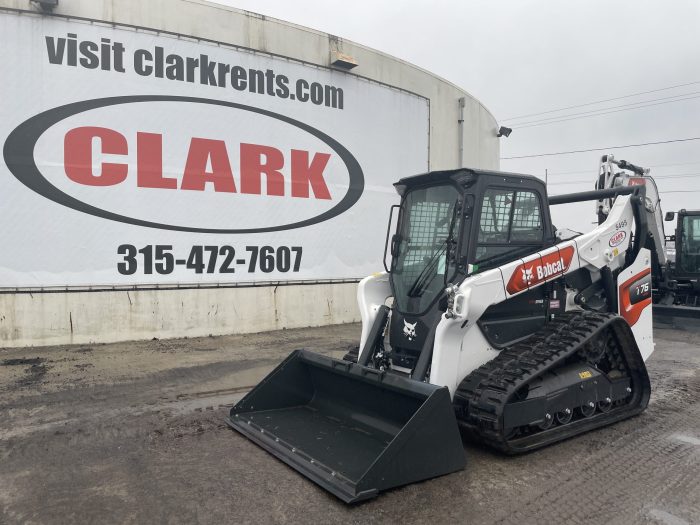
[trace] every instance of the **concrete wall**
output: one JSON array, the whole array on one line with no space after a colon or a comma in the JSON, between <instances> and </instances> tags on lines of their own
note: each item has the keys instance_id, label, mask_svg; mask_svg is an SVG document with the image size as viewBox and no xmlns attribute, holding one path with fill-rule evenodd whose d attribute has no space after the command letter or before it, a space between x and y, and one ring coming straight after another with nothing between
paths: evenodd
<instances>
[{"instance_id":1,"label":"concrete wall","mask_svg":"<svg viewBox=\"0 0 700 525\"><path fill-rule=\"evenodd\" d=\"M19 346L100 342L139 339L178 337L194 337L235 333L248 333L287 328L294 328L360 321L356 303L356 283L335 283L329 284L225 288L163 290L156 291L146 290L61 293L30 293L0 295L0 346Z\"/></svg>"},{"instance_id":2,"label":"concrete wall","mask_svg":"<svg viewBox=\"0 0 700 525\"><path fill-rule=\"evenodd\" d=\"M358 321L360 316L355 303L355 284L336 283L299 286L172 290L159 290L8 294L0 295L0 346L37 345L67 343L106 342L155 337L161 338L231 333L247 333L266 330ZM459 98L465 98L462 150L463 166L493 169L499 168L499 143L496 137L497 122L481 104L462 89L415 66L359 44L317 31L267 17L198 0L60 0L56 15L85 18L167 32L249 48L306 62L320 67L330 67L332 54L339 52L352 56L359 64L351 73L415 93L430 99L430 169L458 168L460 159ZM0 0L0 8L38 11L29 0ZM377 270L381 269L381 255L377 253Z\"/></svg>"}]
</instances>

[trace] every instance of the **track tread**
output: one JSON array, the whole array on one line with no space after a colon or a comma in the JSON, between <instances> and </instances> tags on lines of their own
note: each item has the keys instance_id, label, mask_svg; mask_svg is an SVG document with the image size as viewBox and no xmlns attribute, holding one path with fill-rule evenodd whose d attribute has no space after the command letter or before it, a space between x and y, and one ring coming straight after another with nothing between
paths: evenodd
<instances>
[{"instance_id":1,"label":"track tread","mask_svg":"<svg viewBox=\"0 0 700 525\"><path fill-rule=\"evenodd\" d=\"M616 314L587 311L579 311L558 316L529 338L504 350L494 359L478 368L462 381L454 396L455 411L460 425L479 441L507 453L516 453L546 445L554 441L550 438L522 449L512 445L504 434L501 416L506 405L518 389L564 360L580 351L585 344L603 330L621 319ZM644 364L632 336L630 348L620 350L628 354L625 359L635 361L631 368L638 376L637 383L646 391L635 401L639 406L632 406L627 415L617 413L612 417L598 417L599 426L636 414L645 408L649 395L649 383ZM572 433L556 439L565 439L588 429L574 431L572 427Z\"/></svg>"}]
</instances>

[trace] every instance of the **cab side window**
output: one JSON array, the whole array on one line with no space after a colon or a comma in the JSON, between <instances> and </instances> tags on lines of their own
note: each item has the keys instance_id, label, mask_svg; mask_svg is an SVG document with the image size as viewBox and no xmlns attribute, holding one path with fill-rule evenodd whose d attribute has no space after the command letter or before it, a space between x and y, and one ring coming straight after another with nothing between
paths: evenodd
<instances>
[{"instance_id":1,"label":"cab side window","mask_svg":"<svg viewBox=\"0 0 700 525\"><path fill-rule=\"evenodd\" d=\"M683 271L694 273L700 272L700 219L696 216L687 216L683 218L682 227L682 240L680 254L676 254L678 264Z\"/></svg>"},{"instance_id":2,"label":"cab side window","mask_svg":"<svg viewBox=\"0 0 700 525\"><path fill-rule=\"evenodd\" d=\"M531 242L538 244L542 242L543 232L541 216L538 196L531 192L517 192L515 198L513 218L510 237L511 241Z\"/></svg>"},{"instance_id":3,"label":"cab side window","mask_svg":"<svg viewBox=\"0 0 700 525\"><path fill-rule=\"evenodd\" d=\"M490 188L484 194L481 208L475 262L478 271L495 267L532 252L534 248L542 247L543 240L542 211L539 195L531 191L520 191Z\"/></svg>"}]
</instances>

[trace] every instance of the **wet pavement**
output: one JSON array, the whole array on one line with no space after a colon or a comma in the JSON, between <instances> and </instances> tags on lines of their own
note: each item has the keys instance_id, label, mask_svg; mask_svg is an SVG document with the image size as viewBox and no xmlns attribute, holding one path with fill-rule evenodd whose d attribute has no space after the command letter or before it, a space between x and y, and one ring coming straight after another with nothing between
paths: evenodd
<instances>
[{"instance_id":1,"label":"wet pavement","mask_svg":"<svg viewBox=\"0 0 700 525\"><path fill-rule=\"evenodd\" d=\"M465 442L468 464L465 471L383 493L374 500L350 508L224 425L228 409L290 352L299 347L340 357L359 339L360 325L337 326L249 335L125 343L0 350L0 523L393 523L456 522L480 524L513 523L651 523L673 525L700 523L700 344L696 334L672 329L655 330L656 350L648 362L653 391L649 408L639 416L524 456L507 457Z\"/></svg>"}]
</instances>

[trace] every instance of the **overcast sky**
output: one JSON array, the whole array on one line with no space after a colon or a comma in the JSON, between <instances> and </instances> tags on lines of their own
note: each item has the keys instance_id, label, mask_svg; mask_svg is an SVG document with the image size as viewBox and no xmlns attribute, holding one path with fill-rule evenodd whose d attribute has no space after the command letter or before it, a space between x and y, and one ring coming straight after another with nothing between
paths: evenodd
<instances>
[{"instance_id":1,"label":"overcast sky","mask_svg":"<svg viewBox=\"0 0 700 525\"><path fill-rule=\"evenodd\" d=\"M296 23L345 38L404 59L455 83L480 100L502 124L515 129L509 139L502 139L501 157L509 157L700 137L700 0L464 0L398 1L356 0L352 3L333 0L216 0L221 3ZM700 208L700 140L612 150L616 158L651 167L662 195L662 209ZM501 170L543 175L549 169L550 195L591 189L602 151L575 154L501 160ZM606 108L616 112L554 123L517 128L521 124ZM653 93L552 113L541 112L658 89ZM585 213L568 225L581 230L594 219L591 203L577 207ZM619 111L621 105L646 102L654 105L638 109ZM554 216L558 227L563 219L561 211ZM523 119L507 120L528 114L540 114ZM662 88L693 83L669 90Z\"/></svg>"}]
</instances>

